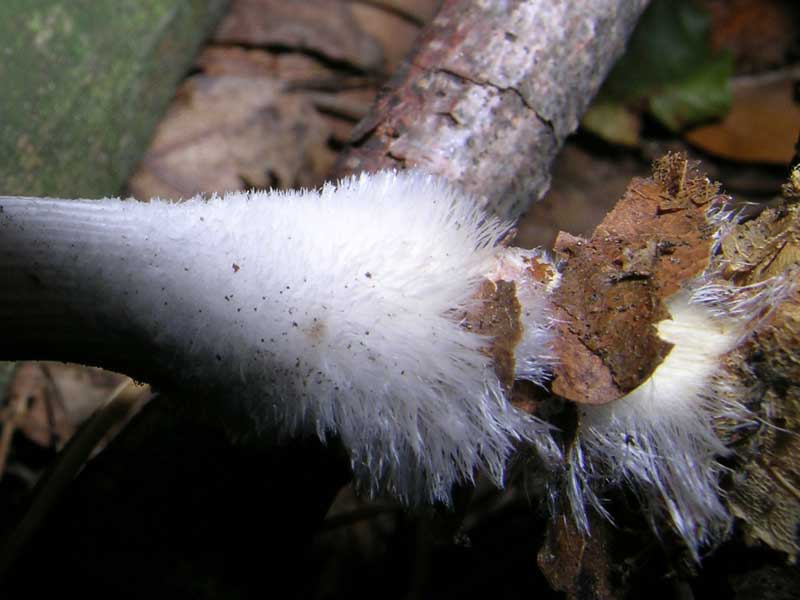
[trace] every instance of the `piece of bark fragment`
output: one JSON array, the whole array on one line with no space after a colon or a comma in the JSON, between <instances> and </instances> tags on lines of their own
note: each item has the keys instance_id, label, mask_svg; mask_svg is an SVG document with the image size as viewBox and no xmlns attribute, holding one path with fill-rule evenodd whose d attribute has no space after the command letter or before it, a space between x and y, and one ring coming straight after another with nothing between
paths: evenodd
<instances>
[{"instance_id":1,"label":"piece of bark fragment","mask_svg":"<svg viewBox=\"0 0 800 600\"><path fill-rule=\"evenodd\" d=\"M724 287L726 283L739 286L740 299L755 328L746 341L726 358L720 390L753 412L754 417L749 427L737 429L728 441L736 451L735 466L728 481L726 498L731 511L740 521L748 540L761 542L788 555L793 561L800 551L800 385L800 237L800 205L790 200L781 206L766 209L755 219L737 224L723 237L712 267L718 275L710 282Z\"/></svg>"},{"instance_id":2,"label":"piece of bark fragment","mask_svg":"<svg viewBox=\"0 0 800 600\"><path fill-rule=\"evenodd\" d=\"M562 280L553 295L558 333L557 351L559 355L552 388L556 394L578 403L603 404L627 394L648 378L670 350L671 345L658 337L654 325L669 316L663 301L704 270L709 260L714 228L707 215L711 203L722 202L718 186L707 179L683 156L669 155L655 163L652 179L635 179L622 198L587 240L562 233L556 241L555 251L561 263Z\"/></svg>"},{"instance_id":3,"label":"piece of bark fragment","mask_svg":"<svg viewBox=\"0 0 800 600\"><path fill-rule=\"evenodd\" d=\"M515 364L514 353L522 335L522 327L520 319L521 307L516 294L516 286L514 282L501 280L493 281L486 279L482 283L475 297L480 303L477 309L466 314L464 320L464 327L491 340L484 352L492 358L495 372L506 390L510 390L514 382Z\"/></svg>"}]
</instances>

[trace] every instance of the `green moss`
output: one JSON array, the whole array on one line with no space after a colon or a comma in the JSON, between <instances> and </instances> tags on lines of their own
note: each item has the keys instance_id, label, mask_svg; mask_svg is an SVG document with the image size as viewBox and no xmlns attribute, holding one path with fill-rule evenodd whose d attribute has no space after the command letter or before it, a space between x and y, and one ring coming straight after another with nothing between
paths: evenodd
<instances>
[{"instance_id":1,"label":"green moss","mask_svg":"<svg viewBox=\"0 0 800 600\"><path fill-rule=\"evenodd\" d=\"M226 0L3 0L0 9L0 193L78 197L92 197L117 194L144 151L156 123L174 93L177 84L191 64L192 58L226 5Z\"/></svg>"}]
</instances>

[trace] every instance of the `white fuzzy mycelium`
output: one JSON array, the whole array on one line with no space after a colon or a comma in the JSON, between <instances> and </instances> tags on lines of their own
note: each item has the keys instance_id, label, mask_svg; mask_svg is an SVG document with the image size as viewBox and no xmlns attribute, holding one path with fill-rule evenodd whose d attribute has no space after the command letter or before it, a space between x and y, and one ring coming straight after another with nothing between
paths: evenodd
<instances>
[{"instance_id":1,"label":"white fuzzy mycelium","mask_svg":"<svg viewBox=\"0 0 800 600\"><path fill-rule=\"evenodd\" d=\"M714 430L715 420L726 417L741 423L743 410L715 393L715 376L719 374L720 357L735 347L742 333L741 322L733 318L725 318L715 309L688 293L680 293L667 302L670 318L657 323L658 336L674 346L648 379L624 397L604 405L581 405L578 437L570 452L570 478L568 493L576 520L587 529L586 503L605 514L604 506L591 487L599 482L627 483L640 493L652 510L665 509L672 524L697 559L699 546L715 539L728 528L730 518L719 496L718 480L722 468L716 459L728 452Z\"/></svg>"},{"instance_id":2,"label":"white fuzzy mycelium","mask_svg":"<svg viewBox=\"0 0 800 600\"><path fill-rule=\"evenodd\" d=\"M337 434L349 451L357 481L371 492L388 492L405 501L449 501L453 484L470 481L478 470L502 484L505 465L516 441L535 439L546 427L510 405L484 349L491 341L468 330L458 319L472 306L482 275L491 270L501 248L496 245L509 225L485 214L473 200L441 180L419 172L382 173L351 178L317 191L241 192L180 203L103 201L96 211L116 211L125 228L117 252L107 241L69 254L84 262L81 286L97 289L98 311L106 310L110 298L124 298L124 311L136 339L149 339L164 352L166 366L195 381L229 381L235 373L233 400L241 402L261 426L288 434L311 432L323 439ZM544 344L548 335L531 319L531 329ZM530 365L531 376L543 371L539 365Z\"/></svg>"}]
</instances>

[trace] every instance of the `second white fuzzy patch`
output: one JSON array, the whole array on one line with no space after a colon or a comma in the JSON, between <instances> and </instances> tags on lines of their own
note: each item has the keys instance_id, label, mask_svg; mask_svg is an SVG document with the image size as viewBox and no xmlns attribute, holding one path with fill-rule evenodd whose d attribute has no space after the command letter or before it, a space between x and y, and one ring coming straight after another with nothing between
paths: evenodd
<instances>
[{"instance_id":1,"label":"second white fuzzy patch","mask_svg":"<svg viewBox=\"0 0 800 600\"><path fill-rule=\"evenodd\" d=\"M721 357L735 347L742 334L738 319L716 317L712 308L692 300L690 293L682 293L672 298L667 305L671 318L660 322L657 327L660 338L674 345L667 356L646 381L623 398L605 405L581 407L578 439L571 452L569 496L577 520L586 527L588 522L585 511L586 502L604 513L603 505L592 489L601 481L628 482L637 489L652 508L665 508L675 528L696 556L698 547L728 528L729 517L718 495L718 481L721 467L716 458L728 452L714 431L714 419L745 411L714 395L715 376L719 373Z\"/></svg>"}]
</instances>

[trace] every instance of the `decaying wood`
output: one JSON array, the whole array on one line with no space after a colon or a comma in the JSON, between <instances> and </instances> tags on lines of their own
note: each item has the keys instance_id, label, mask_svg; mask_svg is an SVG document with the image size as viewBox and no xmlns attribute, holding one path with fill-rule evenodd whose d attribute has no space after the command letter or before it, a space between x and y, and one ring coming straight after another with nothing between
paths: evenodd
<instances>
[{"instance_id":1,"label":"decaying wood","mask_svg":"<svg viewBox=\"0 0 800 600\"><path fill-rule=\"evenodd\" d=\"M341 154L334 170L335 176L380 169L418 166L452 180L485 201L488 207L504 218L516 219L531 202L541 197L548 187L551 162L567 135L576 129L579 119L618 56L647 1L612 0L569 2L445 0L438 14L420 38L419 49L395 75L386 92L352 134L349 148Z\"/></svg>"},{"instance_id":2,"label":"decaying wood","mask_svg":"<svg viewBox=\"0 0 800 600\"><path fill-rule=\"evenodd\" d=\"M795 169L781 204L748 218L728 211L731 203L684 155L669 155L655 163L653 178L634 180L625 195L588 240L563 235L556 249L561 255L561 286L555 293L557 332L555 346L560 359L550 390L577 403L604 403L637 385L636 377L647 378L669 349L655 335L655 323L669 316L662 301L682 289L704 290L705 297L739 321L742 341L722 360L713 392L750 411L748 420L732 423L726 415L718 415L719 434L736 453L730 459L731 470L723 482L725 502L750 542L785 553L793 561L800 550L800 376L800 200L800 169ZM569 572L553 569L552 564L571 564L573 547L562 542L569 528L554 520L539 559L553 586L580 598L581 568ZM601 541L617 537L603 531Z\"/></svg>"},{"instance_id":3,"label":"decaying wood","mask_svg":"<svg viewBox=\"0 0 800 600\"><path fill-rule=\"evenodd\" d=\"M721 241L719 254L715 256L711 267L720 274L713 280L721 285L731 282L741 287L740 299L743 313L754 321L754 331L747 341L728 356L724 380L726 391L753 412L753 426L740 432L732 442L738 456L728 484L728 502L733 514L740 519L749 538L786 553L794 560L800 552L800 363L800 206L800 169L796 168L784 192L788 202L764 211L755 219L736 224Z\"/></svg>"}]
</instances>

